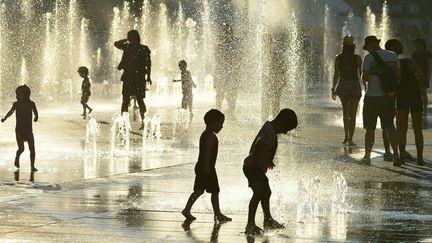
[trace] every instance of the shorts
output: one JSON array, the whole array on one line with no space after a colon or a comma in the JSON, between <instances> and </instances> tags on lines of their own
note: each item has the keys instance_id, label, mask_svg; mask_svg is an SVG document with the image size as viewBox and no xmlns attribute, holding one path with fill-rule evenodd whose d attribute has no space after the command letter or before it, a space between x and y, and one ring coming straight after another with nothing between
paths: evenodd
<instances>
[{"instance_id":1,"label":"shorts","mask_svg":"<svg viewBox=\"0 0 432 243\"><path fill-rule=\"evenodd\" d=\"M34 136L32 131L16 131L18 130L15 131L17 140L19 139L25 142L29 142L30 140L30 142L34 141Z\"/></svg>"},{"instance_id":2,"label":"shorts","mask_svg":"<svg viewBox=\"0 0 432 243\"><path fill-rule=\"evenodd\" d=\"M377 122L377 118L380 118L382 130L383 129L394 127L395 107L395 99L393 96L389 96L385 95L386 96L365 96L364 100L363 115L363 120L364 128L368 130L375 130Z\"/></svg>"},{"instance_id":3,"label":"shorts","mask_svg":"<svg viewBox=\"0 0 432 243\"><path fill-rule=\"evenodd\" d=\"M250 188L253 184L258 183L268 183L268 178L265 173L261 170L255 167L247 167L243 166L243 171L245 175L248 180L248 185Z\"/></svg>"},{"instance_id":4,"label":"shorts","mask_svg":"<svg viewBox=\"0 0 432 243\"><path fill-rule=\"evenodd\" d=\"M195 169L195 173L196 175L194 185L194 189L193 187L194 192L201 192L205 190L209 193L219 193L220 191L216 170L214 169L211 170L210 174L206 174L204 173L200 170L196 168Z\"/></svg>"},{"instance_id":5,"label":"shorts","mask_svg":"<svg viewBox=\"0 0 432 243\"><path fill-rule=\"evenodd\" d=\"M86 104L88 101L90 96L84 95L81 97L81 104Z\"/></svg>"},{"instance_id":6,"label":"shorts","mask_svg":"<svg viewBox=\"0 0 432 243\"><path fill-rule=\"evenodd\" d=\"M361 88L359 80L341 80L336 90L336 95L338 95L342 101L352 98L360 98L362 94L361 93Z\"/></svg>"},{"instance_id":7,"label":"shorts","mask_svg":"<svg viewBox=\"0 0 432 243\"><path fill-rule=\"evenodd\" d=\"M422 97L418 96L414 96L412 97L399 97L397 100L397 110L404 111L418 112L422 112L423 110L423 104Z\"/></svg>"}]
</instances>

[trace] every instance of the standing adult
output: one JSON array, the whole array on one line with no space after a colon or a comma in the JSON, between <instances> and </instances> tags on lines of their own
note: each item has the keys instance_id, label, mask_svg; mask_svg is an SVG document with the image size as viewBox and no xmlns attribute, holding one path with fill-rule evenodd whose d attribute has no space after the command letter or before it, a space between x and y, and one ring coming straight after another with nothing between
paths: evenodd
<instances>
[{"instance_id":1,"label":"standing adult","mask_svg":"<svg viewBox=\"0 0 432 243\"><path fill-rule=\"evenodd\" d=\"M408 115L411 114L415 138L415 142L417 150L417 163L420 165L425 165L423 158L423 145L422 120L422 111L423 107L422 98L421 87L423 87L424 79L424 75L420 67L410 58L402 58L399 59L401 67L401 77L397 98L397 128L399 143L400 157L402 165L405 161L406 137L408 126ZM398 55L402 54L404 49L402 43L396 39L392 39L386 42L385 47L386 49L394 52Z\"/></svg>"},{"instance_id":2,"label":"standing adult","mask_svg":"<svg viewBox=\"0 0 432 243\"><path fill-rule=\"evenodd\" d=\"M142 123L140 130L144 129L144 120L146 109L144 101L147 83L151 84L151 51L147 46L140 43L140 36L137 30L130 30L127 35L127 39L120 40L115 42L114 45L117 49L123 50L123 55L120 63L117 68L124 71L121 77L121 81L123 82L122 90L123 102L122 100L121 112L128 112L128 107L130 102L131 96L135 96L139 106Z\"/></svg>"},{"instance_id":3,"label":"standing adult","mask_svg":"<svg viewBox=\"0 0 432 243\"><path fill-rule=\"evenodd\" d=\"M393 52L381 49L379 45L380 41L376 36L367 36L364 41L363 49L370 52L364 57L362 78L367 84L367 89L364 100L363 115L363 123L366 130L365 137L365 154L361 161L363 164L370 165L371 163L370 157L375 138L375 132L378 116L380 119L382 128L386 133L392 148L394 156L393 161L393 166L400 166L396 129L393 122L395 114L395 91L384 91L383 89L384 79L382 73L384 65L390 68L395 82L400 79L401 75L400 65L397 55Z\"/></svg>"},{"instance_id":4,"label":"standing adult","mask_svg":"<svg viewBox=\"0 0 432 243\"><path fill-rule=\"evenodd\" d=\"M342 53L337 55L335 59L335 70L333 80L332 93L332 97L335 101L338 95L342 103L343 113L343 120L345 136L343 143L349 146L354 145L353 140L353 136L356 125L356 117L359 101L361 97L361 88L359 78L361 71L362 60L360 56L355 53L355 48L356 46L353 38L350 34L344 37L343 42Z\"/></svg>"},{"instance_id":5,"label":"standing adult","mask_svg":"<svg viewBox=\"0 0 432 243\"><path fill-rule=\"evenodd\" d=\"M426 116L428 103L427 89L430 88L430 82L432 70L432 53L427 50L426 43L424 39L415 39L414 44L416 49L412 55L413 60L418 64L424 74L426 79L425 81L420 88L421 88L422 97L423 101L423 111Z\"/></svg>"}]
</instances>

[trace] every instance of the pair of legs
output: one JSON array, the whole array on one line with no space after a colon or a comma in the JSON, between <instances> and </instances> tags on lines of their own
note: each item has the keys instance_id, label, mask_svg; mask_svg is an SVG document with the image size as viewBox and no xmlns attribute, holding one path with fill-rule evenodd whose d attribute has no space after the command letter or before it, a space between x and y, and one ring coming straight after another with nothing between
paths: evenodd
<instances>
[{"instance_id":1,"label":"pair of legs","mask_svg":"<svg viewBox=\"0 0 432 243\"><path fill-rule=\"evenodd\" d=\"M426 117L427 113L428 99L427 89L426 87L422 87L421 90L422 94L423 106L423 113Z\"/></svg>"},{"instance_id":2,"label":"pair of legs","mask_svg":"<svg viewBox=\"0 0 432 243\"><path fill-rule=\"evenodd\" d=\"M190 212L193 205L196 201L204 192L204 190L197 190L192 193L189 198L185 207L181 213L185 216L187 220L192 220L190 221L197 219ZM219 192L212 192L211 195L211 201L214 213L215 220L217 220L221 222L226 221L231 221L231 219L221 213L221 212L219 204Z\"/></svg>"},{"instance_id":3,"label":"pair of legs","mask_svg":"<svg viewBox=\"0 0 432 243\"><path fill-rule=\"evenodd\" d=\"M81 98L81 102L83 109L83 115L82 113L83 118L86 118L87 113L87 109L89 111L88 113L89 115L92 111L92 109L88 106L87 101L88 103L89 98L88 96L84 96Z\"/></svg>"},{"instance_id":4,"label":"pair of legs","mask_svg":"<svg viewBox=\"0 0 432 243\"><path fill-rule=\"evenodd\" d=\"M136 98L140 111L140 115L143 122L145 117L146 107L144 101L144 97L137 95ZM128 108L131 98L131 96L129 95L123 95L123 99L122 103L121 112L128 112Z\"/></svg>"},{"instance_id":5,"label":"pair of legs","mask_svg":"<svg viewBox=\"0 0 432 243\"><path fill-rule=\"evenodd\" d=\"M190 114L190 119L191 121L193 117L192 108L193 98L192 94L184 93L182 97L182 101L181 105L182 109L189 110Z\"/></svg>"},{"instance_id":6,"label":"pair of legs","mask_svg":"<svg viewBox=\"0 0 432 243\"><path fill-rule=\"evenodd\" d=\"M35 154L34 137L32 132L23 134L24 133L16 132L16 139L18 147L18 149L16 152L15 162L14 163L15 167L20 168L20 164L19 162L20 156L24 151L24 142L27 141L29 147L30 153L31 171L37 171L37 170L34 165L35 163Z\"/></svg>"},{"instance_id":7,"label":"pair of legs","mask_svg":"<svg viewBox=\"0 0 432 243\"><path fill-rule=\"evenodd\" d=\"M396 130L394 126L392 127L388 127L383 129L383 136L385 136L390 144L394 153L393 165L398 166L400 165L399 157L398 144L398 138ZM370 159L371 154L375 138L375 129L366 129L365 138L365 158ZM386 141L386 139L383 140Z\"/></svg>"},{"instance_id":8,"label":"pair of legs","mask_svg":"<svg viewBox=\"0 0 432 243\"><path fill-rule=\"evenodd\" d=\"M356 96L354 97L341 97L341 101L343 110L343 120L345 136L343 143L349 145L353 145L353 135L355 131L356 125L356 116L360 97Z\"/></svg>"},{"instance_id":9,"label":"pair of legs","mask_svg":"<svg viewBox=\"0 0 432 243\"><path fill-rule=\"evenodd\" d=\"M410 112L412 121L415 138L415 141L417 153L417 160L419 165L424 165L423 156L423 149L424 141L423 143L422 122L422 112L412 112L414 111L409 112L404 110L397 110L397 124L398 132L399 146L401 162L404 163L405 159L406 137L407 132L408 128L408 116Z\"/></svg>"}]
</instances>

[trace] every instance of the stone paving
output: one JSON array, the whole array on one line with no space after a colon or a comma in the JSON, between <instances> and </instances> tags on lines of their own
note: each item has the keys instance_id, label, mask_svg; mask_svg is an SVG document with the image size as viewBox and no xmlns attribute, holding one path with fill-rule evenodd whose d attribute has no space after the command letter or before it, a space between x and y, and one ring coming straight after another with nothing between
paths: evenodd
<instances>
[{"instance_id":1,"label":"stone paving","mask_svg":"<svg viewBox=\"0 0 432 243\"><path fill-rule=\"evenodd\" d=\"M220 198L222 211L233 218L232 222L222 224L214 223L209 194L199 199L192 211L198 219L191 224L185 224L181 211L192 189L194 176L193 169L198 153L198 138L203 129L202 116L212 104L208 102L196 102L194 121L185 136L172 138L172 123L176 105L172 103L163 107L159 101L148 102L151 114L160 114L162 121L162 147L142 149L142 136L137 123L132 121L131 148L129 156L110 156L110 130L119 100L93 100L96 113L92 116L99 121L98 152L96 156L84 153L86 121L79 118L80 108L76 103L56 104L66 109L45 105L40 106L41 121L34 125L35 130L38 172L30 174L27 150L22 156L22 168L17 173L12 166L16 148L13 131L14 119L9 120L0 127L0 242L184 242L325 242L329 241L344 242L432 242L432 128L424 129L426 166L418 166L413 161L400 168L382 160L382 140L377 133L371 167L362 166L356 161L363 156L363 130L360 123L355 136L357 147L347 148L341 146L342 134L340 104L325 97L313 97L305 104L288 104L298 112L300 123L299 129L280 138L276 168L268 173L273 191L271 205L274 216L286 225L286 229L256 237L249 237L243 233L247 215L247 207L251 192L241 170L243 158L247 155L250 144L261 125L256 113L258 104L252 98L239 101L240 110L236 122L227 121L218 137L220 145L217 166L221 189ZM299 182L307 183L317 181L312 202L319 209L315 212L298 212L300 201ZM341 174L347 180L346 209L341 213L335 212L332 196L337 188L334 177ZM413 132L408 133L408 150L414 155ZM262 214L259 209L257 223L261 226ZM5 106L0 113L7 112Z\"/></svg>"}]
</instances>

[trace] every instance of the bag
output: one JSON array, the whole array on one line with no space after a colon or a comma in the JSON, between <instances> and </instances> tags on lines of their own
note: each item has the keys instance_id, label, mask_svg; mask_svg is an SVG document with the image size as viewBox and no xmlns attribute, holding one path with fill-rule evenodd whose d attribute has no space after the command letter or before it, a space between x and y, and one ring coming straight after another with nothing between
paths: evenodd
<instances>
[{"instance_id":1,"label":"bag","mask_svg":"<svg viewBox=\"0 0 432 243\"><path fill-rule=\"evenodd\" d=\"M371 52L371 53L377 64L378 70L378 74L381 84L382 88L385 93L391 93L396 91L397 89L398 84L396 75L395 71L391 69L375 51Z\"/></svg>"}]
</instances>

